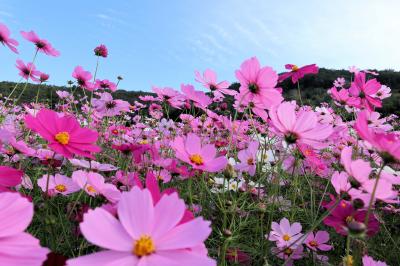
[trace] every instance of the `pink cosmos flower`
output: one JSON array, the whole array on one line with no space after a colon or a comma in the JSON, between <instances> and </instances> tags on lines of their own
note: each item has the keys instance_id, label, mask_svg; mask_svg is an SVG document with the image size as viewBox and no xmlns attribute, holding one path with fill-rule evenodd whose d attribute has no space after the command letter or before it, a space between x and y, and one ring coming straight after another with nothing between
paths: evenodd
<instances>
[{"instance_id":1,"label":"pink cosmos flower","mask_svg":"<svg viewBox=\"0 0 400 266\"><path fill-rule=\"evenodd\" d=\"M271 252L279 258L285 260L285 264L283 265L289 266L293 266L293 260L298 260L303 258L304 256L304 249L303 245L298 245L294 246L272 247Z\"/></svg>"},{"instance_id":2,"label":"pink cosmos flower","mask_svg":"<svg viewBox=\"0 0 400 266\"><path fill-rule=\"evenodd\" d=\"M39 79L41 72L37 70L34 64L30 63L25 64L23 61L18 59L17 61L16 59L16 67L20 70L19 75L23 78L27 80L30 78L33 81L37 82L41 81Z\"/></svg>"},{"instance_id":3,"label":"pink cosmos flower","mask_svg":"<svg viewBox=\"0 0 400 266\"><path fill-rule=\"evenodd\" d=\"M338 91L336 87L334 87L329 90L329 93L334 101L335 101L336 105L341 106L345 105L354 106L356 103L357 105L357 99L351 96L348 89L344 89L344 88Z\"/></svg>"},{"instance_id":4,"label":"pink cosmos flower","mask_svg":"<svg viewBox=\"0 0 400 266\"><path fill-rule=\"evenodd\" d=\"M7 26L1 23L0 24L0 43L4 44L3 45L8 47L13 52L18 54L16 47L19 43L14 39L10 38L10 32Z\"/></svg>"},{"instance_id":5,"label":"pink cosmos flower","mask_svg":"<svg viewBox=\"0 0 400 266\"><path fill-rule=\"evenodd\" d=\"M85 71L81 66L76 66L72 74L72 77L76 79L79 86L90 91L93 91L95 87L93 83L89 81L92 79L92 75L89 71Z\"/></svg>"},{"instance_id":6,"label":"pink cosmos flower","mask_svg":"<svg viewBox=\"0 0 400 266\"><path fill-rule=\"evenodd\" d=\"M382 85L380 89L372 96L375 97L376 97L382 100L391 96L391 91L390 87L383 85Z\"/></svg>"},{"instance_id":7,"label":"pink cosmos flower","mask_svg":"<svg viewBox=\"0 0 400 266\"><path fill-rule=\"evenodd\" d=\"M343 77L339 77L334 81L333 85L337 88L343 88L345 86L346 82L344 78Z\"/></svg>"},{"instance_id":8,"label":"pink cosmos flower","mask_svg":"<svg viewBox=\"0 0 400 266\"><path fill-rule=\"evenodd\" d=\"M381 84L375 79L373 79L366 81L366 75L363 71L356 74L354 82L353 81L349 90L350 94L354 97L356 97L357 103L356 101L356 106L360 108L365 108L370 111L372 111L374 107L382 107L382 103L380 98L374 96L379 90L381 88Z\"/></svg>"},{"instance_id":9,"label":"pink cosmos flower","mask_svg":"<svg viewBox=\"0 0 400 266\"><path fill-rule=\"evenodd\" d=\"M238 153L238 158L241 162L235 165L235 169L239 170L243 172L248 172L250 176L254 176L256 170L257 158L257 153L259 145L260 144L256 141L252 142L250 142L248 148L240 151Z\"/></svg>"},{"instance_id":10,"label":"pink cosmos flower","mask_svg":"<svg viewBox=\"0 0 400 266\"><path fill-rule=\"evenodd\" d=\"M364 255L362 259L363 265L364 266L387 266L387 264L383 261L376 261L371 257L367 255Z\"/></svg>"},{"instance_id":11,"label":"pink cosmos flower","mask_svg":"<svg viewBox=\"0 0 400 266\"><path fill-rule=\"evenodd\" d=\"M44 108L39 111L35 117L29 114L25 116L25 123L27 127L31 129L49 142L49 147L58 153L63 155L68 158L72 158L74 154L86 157L93 158L92 153L100 152L101 150L98 146L94 145L98 137L98 133L92 130L80 127L79 123L73 116L69 115L61 117L54 111Z\"/></svg>"},{"instance_id":12,"label":"pink cosmos flower","mask_svg":"<svg viewBox=\"0 0 400 266\"><path fill-rule=\"evenodd\" d=\"M60 55L60 52L53 48L52 46L48 41L44 39L40 39L37 34L33 31L27 32L21 31L21 35L27 40L35 44L37 48L37 50L47 55L56 57Z\"/></svg>"},{"instance_id":13,"label":"pink cosmos flower","mask_svg":"<svg viewBox=\"0 0 400 266\"><path fill-rule=\"evenodd\" d=\"M173 89L168 87L162 88L154 87L153 85L152 90L152 91L156 93L160 101L164 101L168 103L172 107L180 109L184 103L185 99L185 97L177 91Z\"/></svg>"},{"instance_id":14,"label":"pink cosmos flower","mask_svg":"<svg viewBox=\"0 0 400 266\"><path fill-rule=\"evenodd\" d=\"M94 108L99 115L103 117L103 116L110 117L115 116L128 111L130 106L129 102L122 100L114 100L111 94L107 92L105 92L100 94L100 98L99 99L95 98L92 99L92 104Z\"/></svg>"},{"instance_id":15,"label":"pink cosmos flower","mask_svg":"<svg viewBox=\"0 0 400 266\"><path fill-rule=\"evenodd\" d=\"M232 95L232 96L237 94L237 92L229 89L230 83L227 81L222 81L218 83L217 82L217 75L214 71L210 69L206 69L203 74L203 76L198 72L200 71L195 71L196 81L200 83L206 88L210 90L210 91L214 93L214 96L220 97L224 98L223 97L224 94L228 95Z\"/></svg>"},{"instance_id":16,"label":"pink cosmos flower","mask_svg":"<svg viewBox=\"0 0 400 266\"><path fill-rule=\"evenodd\" d=\"M101 195L108 199L110 202L114 203L119 201L121 195L120 192L113 184L105 183L105 180L103 176L97 173L93 172L87 172L80 170L73 172L72 176L72 180L82 189L89 195L93 197Z\"/></svg>"},{"instance_id":17,"label":"pink cosmos flower","mask_svg":"<svg viewBox=\"0 0 400 266\"><path fill-rule=\"evenodd\" d=\"M299 68L298 66L291 64L286 64L285 67L286 69L291 70L291 72L287 72L280 75L279 78L279 82L281 82L285 80L290 77L291 77L292 81L293 84L297 82L298 80L302 78L307 74L317 74L319 70L319 69L316 65L316 64L307 65Z\"/></svg>"},{"instance_id":18,"label":"pink cosmos flower","mask_svg":"<svg viewBox=\"0 0 400 266\"><path fill-rule=\"evenodd\" d=\"M9 191L9 188L14 187L20 184L22 180L23 172L24 171L19 170L6 166L0 166L0 192L7 191Z\"/></svg>"},{"instance_id":19,"label":"pink cosmos flower","mask_svg":"<svg viewBox=\"0 0 400 266\"><path fill-rule=\"evenodd\" d=\"M193 168L210 172L217 172L225 168L227 164L227 160L225 156L221 156L216 158L216 154L217 150L214 146L210 144L202 145L201 140L197 135L193 133L189 133L186 138L180 136L176 138L172 144L172 147L175 151L177 158L191 165Z\"/></svg>"},{"instance_id":20,"label":"pink cosmos flower","mask_svg":"<svg viewBox=\"0 0 400 266\"><path fill-rule=\"evenodd\" d=\"M110 81L106 79L105 80L101 80L97 79L95 83L95 87L103 90L108 89L113 92L115 92L117 89L117 85L113 82Z\"/></svg>"},{"instance_id":21,"label":"pink cosmos flower","mask_svg":"<svg viewBox=\"0 0 400 266\"><path fill-rule=\"evenodd\" d=\"M44 83L44 82L48 81L48 80L50 76L48 74L41 72L40 77L39 75L39 79L40 83Z\"/></svg>"},{"instance_id":22,"label":"pink cosmos flower","mask_svg":"<svg viewBox=\"0 0 400 266\"><path fill-rule=\"evenodd\" d=\"M312 111L307 111L303 109L297 112L295 110L296 106L289 102L284 102L273 108L269 113L272 124L277 130L284 135L284 139L288 144L301 143L309 145L315 148L321 147L322 141L326 140L333 132L331 125L319 123L317 115Z\"/></svg>"},{"instance_id":23,"label":"pink cosmos flower","mask_svg":"<svg viewBox=\"0 0 400 266\"><path fill-rule=\"evenodd\" d=\"M282 102L283 98L281 92L274 87L277 85L278 76L274 70L270 67L265 67L261 68L258 60L256 57L252 57L241 64L240 70L236 70L235 74L241 85L240 90L239 96L241 104L247 104L251 102L255 102L259 103L265 107L263 108L269 109L273 106L277 105Z\"/></svg>"},{"instance_id":24,"label":"pink cosmos flower","mask_svg":"<svg viewBox=\"0 0 400 266\"><path fill-rule=\"evenodd\" d=\"M332 249L333 247L330 245L326 244L329 240L329 233L325 231L318 231L315 235L312 232L308 234L306 239L305 242L306 246L312 250L315 251L319 250L324 251L328 251Z\"/></svg>"},{"instance_id":25,"label":"pink cosmos flower","mask_svg":"<svg viewBox=\"0 0 400 266\"><path fill-rule=\"evenodd\" d=\"M361 138L368 142L379 152L381 157L386 163L396 161L400 161L400 143L399 138L395 133L390 133L378 132L368 126L368 116L365 111L359 113L356 121L354 127Z\"/></svg>"},{"instance_id":26,"label":"pink cosmos flower","mask_svg":"<svg viewBox=\"0 0 400 266\"><path fill-rule=\"evenodd\" d=\"M94 52L96 56L97 56L106 58L108 55L108 50L106 46L102 44L98 46L94 49Z\"/></svg>"},{"instance_id":27,"label":"pink cosmos flower","mask_svg":"<svg viewBox=\"0 0 400 266\"><path fill-rule=\"evenodd\" d=\"M72 165L101 172L115 171L119 168L114 166L115 165L107 164L103 164L96 161L89 161L81 159L69 159Z\"/></svg>"},{"instance_id":28,"label":"pink cosmos flower","mask_svg":"<svg viewBox=\"0 0 400 266\"><path fill-rule=\"evenodd\" d=\"M80 187L70 178L66 176L60 174L50 175L45 174L41 178L37 180L38 186L43 190L41 191L46 192L46 188L48 189L47 190L50 195L57 194L68 195L80 190ZM47 181L48 183L48 188L47 185ZM46 180L49 179L48 181Z\"/></svg>"},{"instance_id":29,"label":"pink cosmos flower","mask_svg":"<svg viewBox=\"0 0 400 266\"><path fill-rule=\"evenodd\" d=\"M187 99L191 100L196 107L203 109L203 110L207 108L207 106L211 104L212 102L211 98L207 96L204 92L200 91L196 91L194 87L192 85L188 84L189 85L181 84L181 90L186 97Z\"/></svg>"},{"instance_id":30,"label":"pink cosmos flower","mask_svg":"<svg viewBox=\"0 0 400 266\"><path fill-rule=\"evenodd\" d=\"M3 192L5 193L0 193L0 218L1 222L0 229L0 246L1 250L0 255L0 261L2 265L8 265L12 266L23 265L41 266L46 259L47 255L50 251L46 248L41 247L38 239L29 234L24 232L27 228L31 221L33 216L33 204L21 196L17 193Z\"/></svg>"},{"instance_id":31,"label":"pink cosmos flower","mask_svg":"<svg viewBox=\"0 0 400 266\"><path fill-rule=\"evenodd\" d=\"M279 224L275 222L272 222L271 226L272 230L269 234L265 235L266 238L271 241L275 241L277 246L280 247L289 246L296 242L299 238L303 236L302 232L301 234L302 227L300 223L296 222L291 225L288 219L286 218L282 218Z\"/></svg>"},{"instance_id":32,"label":"pink cosmos flower","mask_svg":"<svg viewBox=\"0 0 400 266\"><path fill-rule=\"evenodd\" d=\"M176 193L169 195L164 195L157 204L153 204L151 193L146 189L141 190L136 186L129 192L124 192L118 205L118 220L108 212L100 208L90 211L84 215L84 221L79 225L82 233L88 241L107 250L72 259L67 261L67 266L84 265L143 265L156 266L160 265L173 266L185 265L204 266L213 266L217 263L208 257L203 243L211 232L210 223L199 217L183 224L177 225L185 213L185 205Z\"/></svg>"}]
</instances>

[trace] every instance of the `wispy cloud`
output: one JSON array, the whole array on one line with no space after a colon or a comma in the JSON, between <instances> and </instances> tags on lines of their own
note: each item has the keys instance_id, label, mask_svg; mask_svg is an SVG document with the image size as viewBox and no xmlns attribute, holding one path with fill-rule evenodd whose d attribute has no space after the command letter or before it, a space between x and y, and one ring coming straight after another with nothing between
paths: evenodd
<instances>
[{"instance_id":1,"label":"wispy cloud","mask_svg":"<svg viewBox=\"0 0 400 266\"><path fill-rule=\"evenodd\" d=\"M13 14L10 13L2 10L0 10L0 16L12 18L14 17Z\"/></svg>"}]
</instances>

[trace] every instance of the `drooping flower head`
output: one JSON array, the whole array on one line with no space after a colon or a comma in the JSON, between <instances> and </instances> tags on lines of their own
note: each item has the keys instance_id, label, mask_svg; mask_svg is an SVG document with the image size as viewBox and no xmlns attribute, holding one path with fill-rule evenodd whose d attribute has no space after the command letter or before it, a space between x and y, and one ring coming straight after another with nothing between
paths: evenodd
<instances>
[{"instance_id":1,"label":"drooping flower head","mask_svg":"<svg viewBox=\"0 0 400 266\"><path fill-rule=\"evenodd\" d=\"M151 193L146 189L142 190L136 186L129 192L123 193L117 207L119 220L102 208L91 210L84 215L84 221L79 225L82 233L88 241L107 250L72 259L67 261L67 266L84 265L111 264L120 265L168 265L194 265L215 266L216 262L208 257L204 242L211 232L210 223L199 217L182 224L179 224L185 212L185 204L176 193L168 195L164 194L157 204L154 204Z\"/></svg>"},{"instance_id":2,"label":"drooping flower head","mask_svg":"<svg viewBox=\"0 0 400 266\"><path fill-rule=\"evenodd\" d=\"M18 54L18 51L16 47L19 43L14 39L10 38L10 32L7 26L1 23L0 24L0 43L4 44L3 45L8 47L13 52Z\"/></svg>"},{"instance_id":3,"label":"drooping flower head","mask_svg":"<svg viewBox=\"0 0 400 266\"><path fill-rule=\"evenodd\" d=\"M49 147L53 149L56 152L63 155L68 158L72 158L74 154L86 157L93 158L92 153L101 152L100 148L94 144L97 140L99 134L95 131L90 129L82 128L76 118L71 115L67 115L61 116L57 113L51 110L43 108L39 111L35 117L29 114L25 116L25 125L49 142Z\"/></svg>"},{"instance_id":4,"label":"drooping flower head","mask_svg":"<svg viewBox=\"0 0 400 266\"><path fill-rule=\"evenodd\" d=\"M27 32L21 31L21 35L27 40L35 44L37 48L37 50L47 55L56 57L60 55L60 52L53 48L51 44L46 40L44 39L40 39L38 35L33 31Z\"/></svg>"},{"instance_id":5,"label":"drooping flower head","mask_svg":"<svg viewBox=\"0 0 400 266\"><path fill-rule=\"evenodd\" d=\"M290 77L291 77L292 81L293 84L297 82L298 80L302 78L307 74L317 74L319 70L319 69L316 65L316 64L307 65L302 67L298 67L297 65L291 64L287 64L286 63L285 68L292 71L284 73L279 76L279 82L281 82L285 80Z\"/></svg>"}]
</instances>

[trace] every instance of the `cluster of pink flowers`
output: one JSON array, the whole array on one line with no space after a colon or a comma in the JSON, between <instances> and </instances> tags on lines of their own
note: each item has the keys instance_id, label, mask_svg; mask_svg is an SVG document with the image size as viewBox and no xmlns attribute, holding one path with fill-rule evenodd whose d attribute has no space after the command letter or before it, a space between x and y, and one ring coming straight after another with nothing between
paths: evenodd
<instances>
[{"instance_id":1,"label":"cluster of pink flowers","mask_svg":"<svg viewBox=\"0 0 400 266\"><path fill-rule=\"evenodd\" d=\"M284 66L289 71L279 75L271 66L262 66L255 56L243 62L235 72L237 86L217 77L216 72L210 69L195 72L194 78L204 89L197 89L194 84L181 84L180 89L152 86L153 93L128 102L117 98L114 93L121 79L115 82L97 77L97 65L94 74L77 65L72 74L71 89L56 91L59 100L53 109L42 101L16 106L8 99L0 101L1 116L0 123L0 265L40 265L51 257L54 241L42 241L43 248L37 239L48 234L46 227L56 223L40 224L43 219L34 219L34 204L40 214L51 212L51 208L62 204L67 213L57 213L77 228L62 233L69 233L82 242L79 252L72 246L65 265L147 265L151 266L208 265L231 262L253 265L261 262L252 260L252 254L261 252L235 242L243 228L240 222L255 219L258 228L245 228L249 235L267 247L269 253L261 256L273 263L326 264L333 259L338 248L334 241L368 241L380 232L380 225L385 222L380 213L399 213L399 188L400 136L395 116L385 117L378 110L391 94L390 88L380 84L378 73L351 68L352 82L340 76L328 91L335 104L322 103L316 107L284 99L282 86L288 78L299 86L304 75L318 74L318 67L314 64L301 67L291 64ZM22 80L45 83L50 76L37 70L34 62L26 63L18 59L16 65ZM35 59L39 52L54 57L61 55L49 42L32 32L21 32L22 37L35 45ZM18 45L5 25L0 24L0 42L17 54ZM365 265L387 265L368 256L366 248L358 259ZM108 57L108 47L101 45L93 49L98 61ZM342 251L344 266L353 264L352 250L348 246ZM255 207L262 215L254 214Z\"/></svg>"}]
</instances>

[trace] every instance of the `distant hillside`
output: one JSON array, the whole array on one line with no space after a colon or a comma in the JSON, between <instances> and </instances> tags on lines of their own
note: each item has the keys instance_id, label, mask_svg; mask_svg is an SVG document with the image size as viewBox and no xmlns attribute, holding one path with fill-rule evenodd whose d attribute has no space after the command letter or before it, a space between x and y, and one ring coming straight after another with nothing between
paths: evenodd
<instances>
[{"instance_id":1,"label":"distant hillside","mask_svg":"<svg viewBox=\"0 0 400 266\"><path fill-rule=\"evenodd\" d=\"M311 104L318 104L322 102L329 102L330 98L327 93L327 89L331 88L334 80L338 77L345 77L348 81L350 78L350 73L345 70L333 70L321 68L318 75L309 75L301 80L301 84L302 96L304 103ZM389 86L392 90L392 97L384 100L384 105L381 111L385 114L396 114L400 116L400 72L389 70L379 71L379 76L375 77L383 84ZM28 84L26 91L21 96L20 102L28 102L33 100L36 96L37 89L40 88L40 99L46 99L51 105L59 99L54 91L61 90L71 90L71 87L44 85ZM118 90L113 94L114 98L122 99L133 103L141 95L148 95L152 94L151 92ZM280 85L284 91L285 99L295 99L297 85L293 85L288 79ZM0 94L7 96L15 86L15 82L0 82ZM18 96L21 92L25 84L20 84L14 94L14 96ZM82 90L78 89L75 94L79 97L83 96ZM238 84L233 83L230 87L238 89Z\"/></svg>"}]
</instances>

